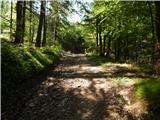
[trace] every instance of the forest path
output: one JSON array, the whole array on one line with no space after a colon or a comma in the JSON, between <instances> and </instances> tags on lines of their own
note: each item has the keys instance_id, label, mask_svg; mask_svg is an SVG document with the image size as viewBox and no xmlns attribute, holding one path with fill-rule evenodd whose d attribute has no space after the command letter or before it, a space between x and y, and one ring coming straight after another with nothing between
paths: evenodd
<instances>
[{"instance_id":1,"label":"forest path","mask_svg":"<svg viewBox=\"0 0 160 120\"><path fill-rule=\"evenodd\" d=\"M132 91L132 87L120 87L113 79L117 78L119 74L116 74L120 71L124 73L126 64L120 65L116 64L105 67L96 64L83 54L69 54L62 57L59 65L55 69L51 70L46 79L41 84L38 89L34 94L32 98L26 103L26 107L24 108L19 120L129 120L134 119L133 115L129 111L131 107L131 111L137 113L142 109L139 109L140 105L137 103L133 105L129 99L129 92ZM134 81L131 81L128 77L128 81L125 81L126 84L133 84ZM128 73L128 75L133 75L132 73Z\"/></svg>"}]
</instances>

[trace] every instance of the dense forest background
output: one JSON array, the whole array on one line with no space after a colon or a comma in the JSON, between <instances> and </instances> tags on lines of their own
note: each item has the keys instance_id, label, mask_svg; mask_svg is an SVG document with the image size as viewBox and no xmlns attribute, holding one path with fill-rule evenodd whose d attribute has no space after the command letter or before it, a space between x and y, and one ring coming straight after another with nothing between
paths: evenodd
<instances>
[{"instance_id":1,"label":"dense forest background","mask_svg":"<svg viewBox=\"0 0 160 120\"><path fill-rule=\"evenodd\" d=\"M53 1L45 0L41 1L37 0L33 1L3 1L0 2L1 10L0 18L1 28L1 57L2 79L2 109L4 116L15 117L18 113L14 116L10 116L14 111L19 111L21 104L17 104L17 100L23 98L27 87L34 86L38 81L27 81L38 74L45 73L45 69L49 69L50 64L57 64L61 56L63 56L64 51L75 53L82 53L91 56L99 57L105 61L110 61L120 63L130 63L139 64L149 67L151 76L160 74L160 1L130 1L126 2L122 1L94 1L86 2L78 0L62 1L61 0ZM80 20L77 18L72 19L70 18L76 14L80 15ZM21 101L25 102L29 98L25 98ZM160 87L158 87L158 94L160 89Z\"/></svg>"},{"instance_id":2,"label":"dense forest background","mask_svg":"<svg viewBox=\"0 0 160 120\"><path fill-rule=\"evenodd\" d=\"M41 2L37 1L21 1L17 3L12 1L11 2L5 1L1 1L1 36L10 38L9 40L16 44L25 44L31 46L41 47L46 46L51 46L56 43L60 43L64 49L69 50L73 52L84 51L84 49L87 51L94 51L98 52L102 56L114 56L115 61L119 61L132 60L136 62L145 62L149 63L157 61L159 52L159 37L160 39L159 30L159 2L117 2L113 2L97 1L88 3L77 1L52 1L54 2L46 1ZM72 22L67 19L71 14L80 12L81 16L82 22ZM72 5L74 4L80 5L79 11Z\"/></svg>"}]
</instances>

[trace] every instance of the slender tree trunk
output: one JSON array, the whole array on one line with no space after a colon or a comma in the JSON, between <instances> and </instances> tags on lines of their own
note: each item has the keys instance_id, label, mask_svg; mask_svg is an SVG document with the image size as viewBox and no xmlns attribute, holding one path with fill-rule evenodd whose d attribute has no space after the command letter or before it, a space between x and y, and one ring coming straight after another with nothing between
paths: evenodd
<instances>
[{"instance_id":1,"label":"slender tree trunk","mask_svg":"<svg viewBox=\"0 0 160 120\"><path fill-rule=\"evenodd\" d=\"M41 36L43 23L43 15L44 17L43 13L44 15L44 10L43 1L41 1L41 6L40 15L38 28L37 35L36 42L35 46L37 47L41 47Z\"/></svg>"},{"instance_id":2,"label":"slender tree trunk","mask_svg":"<svg viewBox=\"0 0 160 120\"><path fill-rule=\"evenodd\" d=\"M53 28L54 26L53 31L53 40L55 43L56 39L56 16L54 19L54 24Z\"/></svg>"},{"instance_id":3,"label":"slender tree trunk","mask_svg":"<svg viewBox=\"0 0 160 120\"><path fill-rule=\"evenodd\" d=\"M106 39L107 35L104 35L103 44L103 53L105 53L106 49Z\"/></svg>"},{"instance_id":4,"label":"slender tree trunk","mask_svg":"<svg viewBox=\"0 0 160 120\"><path fill-rule=\"evenodd\" d=\"M98 27L98 19L96 19L96 50L98 53L98 49L99 45L98 47L99 39L99 38L98 33L99 33L98 30L99 32Z\"/></svg>"},{"instance_id":5,"label":"slender tree trunk","mask_svg":"<svg viewBox=\"0 0 160 120\"><path fill-rule=\"evenodd\" d=\"M121 38L118 38L117 45L117 60L119 60L121 56Z\"/></svg>"},{"instance_id":6,"label":"slender tree trunk","mask_svg":"<svg viewBox=\"0 0 160 120\"><path fill-rule=\"evenodd\" d=\"M157 42L159 42L160 44L160 1L155 1L156 15L156 20L155 18L156 22L156 32Z\"/></svg>"},{"instance_id":7,"label":"slender tree trunk","mask_svg":"<svg viewBox=\"0 0 160 120\"><path fill-rule=\"evenodd\" d=\"M23 1L17 1L16 12L17 13L16 20L16 34L14 43L19 44L17 43L21 43L23 30L22 27L22 23L23 17L22 19L23 15L22 13L23 9Z\"/></svg>"},{"instance_id":8,"label":"slender tree trunk","mask_svg":"<svg viewBox=\"0 0 160 120\"><path fill-rule=\"evenodd\" d=\"M32 40L31 38L32 42L31 40L32 44L34 42L35 30L34 23L32 26Z\"/></svg>"},{"instance_id":9,"label":"slender tree trunk","mask_svg":"<svg viewBox=\"0 0 160 120\"><path fill-rule=\"evenodd\" d=\"M30 21L29 34L30 44L32 44L32 40L33 42L32 37L32 1L29 1L30 9L30 16L29 21Z\"/></svg>"},{"instance_id":10,"label":"slender tree trunk","mask_svg":"<svg viewBox=\"0 0 160 120\"><path fill-rule=\"evenodd\" d=\"M156 40L154 47L155 45L155 51L157 64L159 60L160 62L160 1L155 1L156 13L156 17L155 15L156 19L155 17L156 23L155 21L156 25L155 24L156 28L156 34L157 42Z\"/></svg>"},{"instance_id":11,"label":"slender tree trunk","mask_svg":"<svg viewBox=\"0 0 160 120\"><path fill-rule=\"evenodd\" d=\"M115 39L114 43L115 55L115 63L117 60L117 41Z\"/></svg>"},{"instance_id":12,"label":"slender tree trunk","mask_svg":"<svg viewBox=\"0 0 160 120\"><path fill-rule=\"evenodd\" d=\"M107 53L106 48L106 39L110 32L108 32L105 36L104 34L103 46L103 55L106 51ZM107 55L107 54L106 53L106 55Z\"/></svg>"},{"instance_id":13,"label":"slender tree trunk","mask_svg":"<svg viewBox=\"0 0 160 120\"><path fill-rule=\"evenodd\" d=\"M138 59L138 43L139 42L135 41L135 56L134 56L137 63Z\"/></svg>"},{"instance_id":14,"label":"slender tree trunk","mask_svg":"<svg viewBox=\"0 0 160 120\"><path fill-rule=\"evenodd\" d=\"M128 39L126 42L126 59L129 60L130 58L128 45Z\"/></svg>"},{"instance_id":15,"label":"slender tree trunk","mask_svg":"<svg viewBox=\"0 0 160 120\"><path fill-rule=\"evenodd\" d=\"M47 31L46 26L46 16L45 12L47 11L45 11L46 3L44 0L44 12L43 16L44 14L43 18L44 16L43 21L44 19L43 28L43 35L42 46L45 46L46 44L46 29Z\"/></svg>"},{"instance_id":16,"label":"slender tree trunk","mask_svg":"<svg viewBox=\"0 0 160 120\"><path fill-rule=\"evenodd\" d=\"M26 1L23 1L23 9L22 14L23 12L22 23L22 38L21 43L24 43L25 29L25 17L26 5Z\"/></svg>"},{"instance_id":17,"label":"slender tree trunk","mask_svg":"<svg viewBox=\"0 0 160 120\"><path fill-rule=\"evenodd\" d=\"M1 7L0 11L1 9L1 13L2 13L3 13L4 9L4 1L1 1L1 5L0 3ZM1 31L0 30L1 34L3 33L3 29L4 28L0 27ZM3 18L5 18L1 16L3 15L1 14L0 13L0 17L1 17Z\"/></svg>"},{"instance_id":18,"label":"slender tree trunk","mask_svg":"<svg viewBox=\"0 0 160 120\"><path fill-rule=\"evenodd\" d=\"M11 0L11 10L10 23L10 38L12 42L12 19L13 7L13 1Z\"/></svg>"},{"instance_id":19,"label":"slender tree trunk","mask_svg":"<svg viewBox=\"0 0 160 120\"><path fill-rule=\"evenodd\" d=\"M99 51L101 56L103 56L103 54L102 49L103 51L102 44L102 40L101 29L101 25L99 25L99 48L100 50Z\"/></svg>"},{"instance_id":20,"label":"slender tree trunk","mask_svg":"<svg viewBox=\"0 0 160 120\"><path fill-rule=\"evenodd\" d=\"M153 19L153 15L152 11L151 2L148 2L150 14L151 18L152 30L152 43L153 41L152 46L152 61L154 64L155 54L155 35L154 28Z\"/></svg>"},{"instance_id":21,"label":"slender tree trunk","mask_svg":"<svg viewBox=\"0 0 160 120\"><path fill-rule=\"evenodd\" d=\"M106 54L108 58L110 50L111 42L111 35L109 35L109 37L107 45L107 53Z\"/></svg>"}]
</instances>

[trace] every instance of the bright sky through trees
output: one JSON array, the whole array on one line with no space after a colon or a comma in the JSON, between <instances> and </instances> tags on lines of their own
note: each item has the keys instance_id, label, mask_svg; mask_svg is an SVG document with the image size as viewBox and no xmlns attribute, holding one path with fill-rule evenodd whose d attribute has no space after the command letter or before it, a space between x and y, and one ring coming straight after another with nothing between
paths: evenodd
<instances>
[{"instance_id":1,"label":"bright sky through trees","mask_svg":"<svg viewBox=\"0 0 160 120\"><path fill-rule=\"evenodd\" d=\"M73 3L73 9L76 9L74 10L78 12L73 12L68 18L68 20L71 22L75 22L73 23L78 22L80 22L82 20L84 13L81 12L80 5L75 2L77 1L74 0ZM81 0L82 3L84 4L85 3L89 3L90 4L94 1L92 0ZM89 7L89 6L88 5L88 7ZM91 6L90 5L90 7L91 7Z\"/></svg>"}]
</instances>

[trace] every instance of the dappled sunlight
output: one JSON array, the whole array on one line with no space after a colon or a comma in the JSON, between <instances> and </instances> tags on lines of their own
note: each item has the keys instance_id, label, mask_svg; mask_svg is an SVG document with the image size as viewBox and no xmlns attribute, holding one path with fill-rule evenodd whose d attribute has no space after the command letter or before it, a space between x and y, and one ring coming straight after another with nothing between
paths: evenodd
<instances>
[{"instance_id":1,"label":"dappled sunlight","mask_svg":"<svg viewBox=\"0 0 160 120\"><path fill-rule=\"evenodd\" d=\"M29 108L27 109L34 111L34 107L46 108L44 109L40 109L36 114L38 119L39 117L40 119L41 113L45 111L45 114L49 115L54 114L54 119L58 118L61 120L67 119L68 120L72 119L75 120L87 120L98 119L102 120L115 119L131 119L135 117L135 113L138 117L139 116L147 111L141 102L136 101L135 97L133 94L134 90L133 87L137 81L137 72L132 70L132 64L119 64L109 63L108 66L99 66L92 63L85 56L81 55L70 55L68 58L67 55L61 59L61 64L47 76L46 80L41 83L40 87L37 91L35 96L28 104ZM27 117L29 113L31 117L34 113L28 112ZM138 108L138 113L135 112ZM60 113L55 115L54 113Z\"/></svg>"},{"instance_id":2,"label":"dappled sunlight","mask_svg":"<svg viewBox=\"0 0 160 120\"><path fill-rule=\"evenodd\" d=\"M80 65L73 65L68 68L70 69L75 69L75 70L80 68Z\"/></svg>"},{"instance_id":3,"label":"dappled sunlight","mask_svg":"<svg viewBox=\"0 0 160 120\"><path fill-rule=\"evenodd\" d=\"M109 115L110 120L111 119L115 119L119 118L120 114L119 116L119 113L115 112L112 110L107 110L107 111Z\"/></svg>"},{"instance_id":4,"label":"dappled sunlight","mask_svg":"<svg viewBox=\"0 0 160 120\"><path fill-rule=\"evenodd\" d=\"M137 68L135 70L134 65L130 64L122 63L123 64L117 63L108 63L101 66L95 65L91 63L87 63L88 59L86 58L82 55L77 55L79 56L71 56L76 62L72 62L71 64L67 64L59 71L58 67L55 71L56 71L62 75L57 77L60 81L60 85L63 89L65 94L71 91L72 95L77 99L81 101L82 102L77 103L77 114L81 116L82 119L86 119L90 118L94 116L94 110L96 110L95 106L96 104L101 105L102 103L103 107L103 111L101 111L103 114L103 119L105 120L105 118L112 119L117 119L125 113L126 114L133 114L128 116L130 116L134 115L136 111L136 109L139 109L137 116L146 111L143 106L140 102L135 101L134 97L132 96L133 90L127 88L132 86L137 82L137 78L145 76L147 74L141 73L140 72L141 76L137 76L138 73ZM116 86L117 90L113 91ZM77 59L80 57L81 61ZM49 85L47 86L51 85L53 84L47 84ZM124 112L122 115L122 111ZM81 63L76 64L79 62Z\"/></svg>"},{"instance_id":5,"label":"dappled sunlight","mask_svg":"<svg viewBox=\"0 0 160 120\"><path fill-rule=\"evenodd\" d=\"M82 115L82 119L87 119L90 115L91 117L92 113L91 110L87 110L87 109L83 112L78 112Z\"/></svg>"},{"instance_id":6,"label":"dappled sunlight","mask_svg":"<svg viewBox=\"0 0 160 120\"><path fill-rule=\"evenodd\" d=\"M65 80L67 79L63 80L62 78L61 85L65 91L75 90L73 91L74 95L85 98L91 100L97 101L100 96L101 98L101 90L106 91L106 90L111 88L112 87L108 85L111 85L109 84L110 83L106 84L106 79L103 78L93 79L92 80L80 78L77 78L73 79L69 79Z\"/></svg>"},{"instance_id":7,"label":"dappled sunlight","mask_svg":"<svg viewBox=\"0 0 160 120\"><path fill-rule=\"evenodd\" d=\"M107 78L95 78L92 80L94 84L94 86L98 91L102 90L106 92L108 91L106 90L108 90L112 87L114 86L111 84L111 80L109 78L105 79Z\"/></svg>"},{"instance_id":8,"label":"dappled sunlight","mask_svg":"<svg viewBox=\"0 0 160 120\"><path fill-rule=\"evenodd\" d=\"M155 120L160 119L160 13L160 2L144 1L139 2L135 1L124 2L120 0L1 0L0 19L0 26L2 25L0 37L2 43L1 47L2 89L2 112L1 116L3 120L94 120Z\"/></svg>"},{"instance_id":9,"label":"dappled sunlight","mask_svg":"<svg viewBox=\"0 0 160 120\"><path fill-rule=\"evenodd\" d=\"M90 72L94 73L103 72L104 70L104 68L103 67L91 66L83 66L80 68L80 72L81 70L85 72L86 70L86 72Z\"/></svg>"},{"instance_id":10,"label":"dappled sunlight","mask_svg":"<svg viewBox=\"0 0 160 120\"><path fill-rule=\"evenodd\" d=\"M118 77L116 78L112 78L113 84L115 84L115 86L119 86L128 87L134 85L137 81L136 77L134 80L134 78L122 77Z\"/></svg>"},{"instance_id":11,"label":"dappled sunlight","mask_svg":"<svg viewBox=\"0 0 160 120\"><path fill-rule=\"evenodd\" d=\"M103 66L112 67L118 67L116 66L121 67L130 68L134 66L132 64L122 63L106 63L104 64L103 65Z\"/></svg>"},{"instance_id":12,"label":"dappled sunlight","mask_svg":"<svg viewBox=\"0 0 160 120\"><path fill-rule=\"evenodd\" d=\"M69 79L65 80L67 79L63 80L62 78L61 84L66 90L75 88L84 87L85 87L85 88L90 86L91 83L92 82L86 79L80 78L76 78L74 79Z\"/></svg>"},{"instance_id":13,"label":"dappled sunlight","mask_svg":"<svg viewBox=\"0 0 160 120\"><path fill-rule=\"evenodd\" d=\"M124 107L125 110L130 112L136 116L138 117L139 116L143 113L144 115L144 113L147 114L147 107L146 106L147 104L144 100L143 102L139 100L138 102L138 100L133 103L131 104L126 104Z\"/></svg>"}]
</instances>

